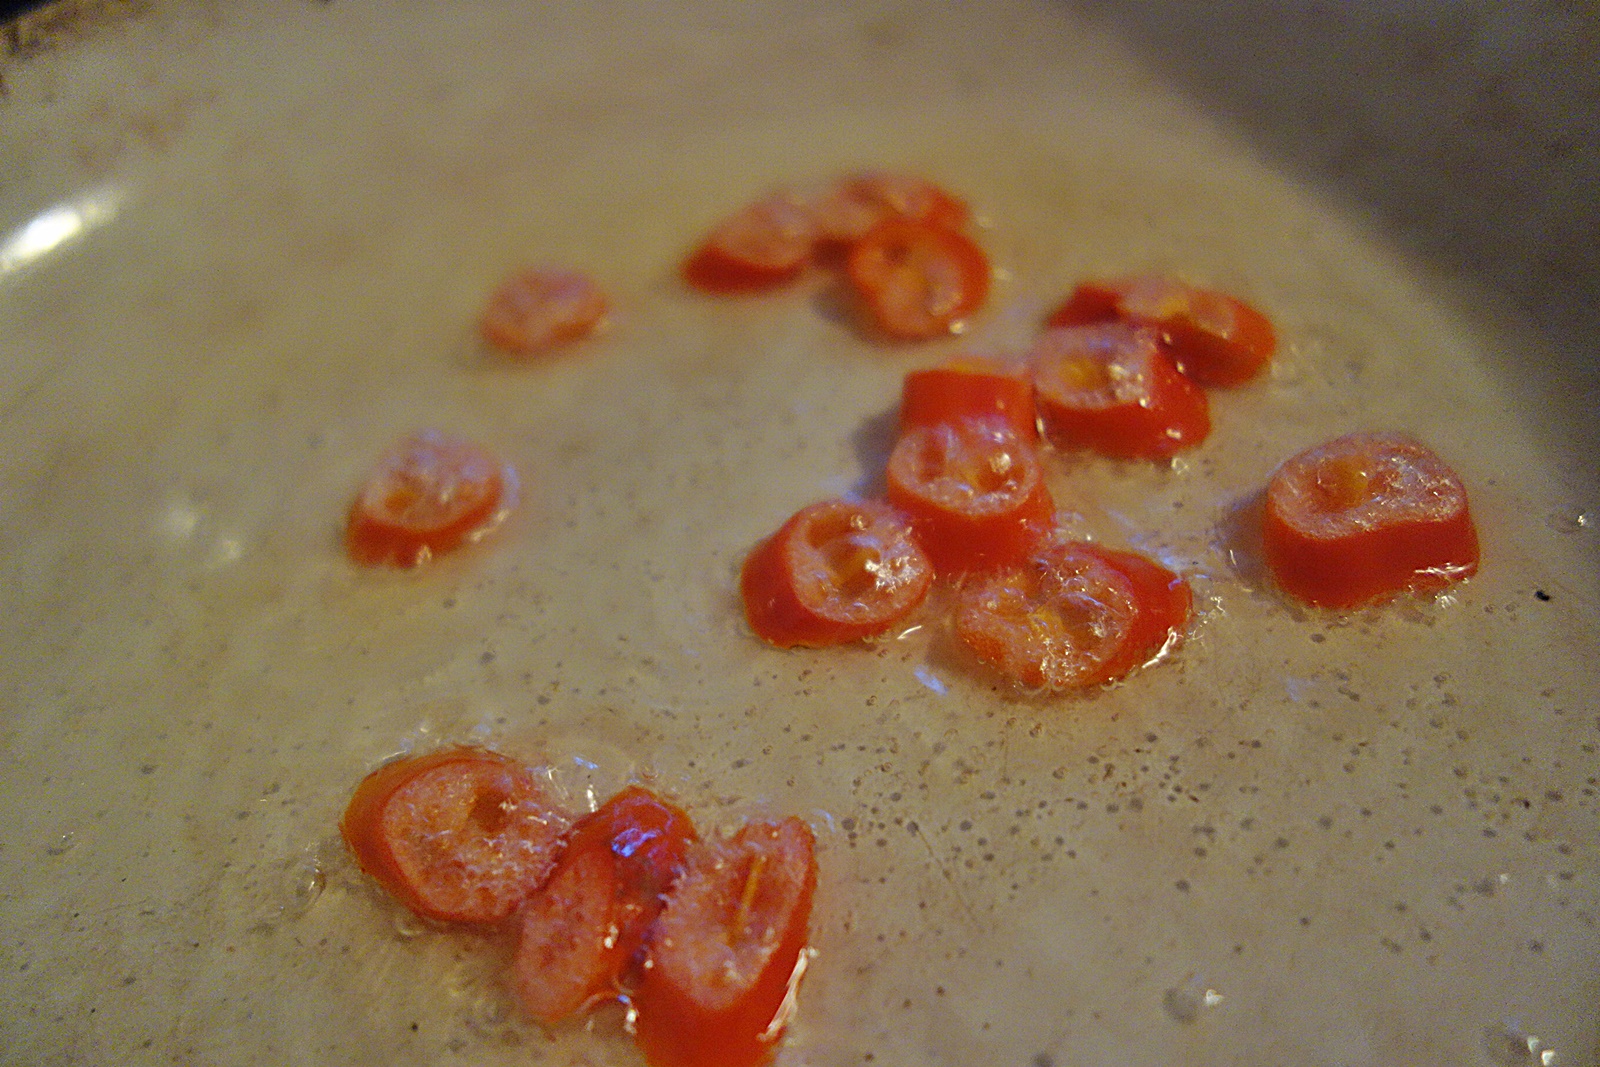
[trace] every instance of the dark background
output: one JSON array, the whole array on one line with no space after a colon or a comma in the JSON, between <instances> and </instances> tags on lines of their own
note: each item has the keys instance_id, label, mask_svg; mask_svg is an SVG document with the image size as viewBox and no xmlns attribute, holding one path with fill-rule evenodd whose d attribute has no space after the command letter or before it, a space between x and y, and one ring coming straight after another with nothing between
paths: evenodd
<instances>
[{"instance_id":1,"label":"dark background","mask_svg":"<svg viewBox=\"0 0 1600 1067\"><path fill-rule=\"evenodd\" d=\"M0 0L0 20L8 20L17 15L40 5L39 2L21 2L21 0Z\"/></svg>"}]
</instances>

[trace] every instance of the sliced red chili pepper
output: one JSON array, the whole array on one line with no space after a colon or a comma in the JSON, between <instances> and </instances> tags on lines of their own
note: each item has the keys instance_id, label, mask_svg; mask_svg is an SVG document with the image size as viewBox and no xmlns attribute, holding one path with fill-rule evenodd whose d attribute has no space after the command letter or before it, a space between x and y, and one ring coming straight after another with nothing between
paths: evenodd
<instances>
[{"instance_id":1,"label":"sliced red chili pepper","mask_svg":"<svg viewBox=\"0 0 1600 1067\"><path fill-rule=\"evenodd\" d=\"M794 1008L796 990L804 968L809 919L816 882L815 842L808 826L793 817L778 822L748 824L730 838L698 843L690 848L688 868L671 893L649 941L649 961L635 998L638 1040L650 1067L755 1067L773 1056Z\"/></svg>"},{"instance_id":2,"label":"sliced red chili pepper","mask_svg":"<svg viewBox=\"0 0 1600 1067\"><path fill-rule=\"evenodd\" d=\"M1106 282L1085 282L1077 286L1067 301L1047 319L1048 327L1092 324L1116 320L1155 327L1175 365L1186 375L1203 385L1228 386L1240 384L1255 376L1269 362L1276 349L1276 334L1269 319L1252 305L1220 291L1188 285L1162 276L1144 275Z\"/></svg>"},{"instance_id":3,"label":"sliced red chili pepper","mask_svg":"<svg viewBox=\"0 0 1600 1067\"><path fill-rule=\"evenodd\" d=\"M932 579L932 568L905 518L883 502L834 499L803 508L749 555L741 572L741 590L749 623L758 636L779 647L835 645L881 634L908 616L924 599Z\"/></svg>"},{"instance_id":4,"label":"sliced red chili pepper","mask_svg":"<svg viewBox=\"0 0 1600 1067\"><path fill-rule=\"evenodd\" d=\"M1116 458L1164 459L1201 443L1210 431L1209 407L1204 392L1178 372L1161 349L1155 331L1117 322L1100 325L1051 329L1040 336L1030 353L1040 419L1045 438L1058 449L1069 450L1085 448Z\"/></svg>"},{"instance_id":5,"label":"sliced red chili pepper","mask_svg":"<svg viewBox=\"0 0 1600 1067\"><path fill-rule=\"evenodd\" d=\"M587 275L572 270L529 268L509 276L490 298L480 322L480 331L485 340L496 349L517 356L539 355L587 335L598 325L608 309L607 299L597 283Z\"/></svg>"},{"instance_id":6,"label":"sliced red chili pepper","mask_svg":"<svg viewBox=\"0 0 1600 1067\"><path fill-rule=\"evenodd\" d=\"M1479 563L1479 544L1464 485L1458 475L1427 447L1406 435L1391 433L1358 433L1338 438L1294 456L1277 469L1267 486L1262 541L1266 560L1279 586L1297 598L1322 607L1347 608L1381 600L1402 592L1438 588L1476 573Z\"/></svg>"},{"instance_id":7,"label":"sliced red chili pepper","mask_svg":"<svg viewBox=\"0 0 1600 1067\"><path fill-rule=\"evenodd\" d=\"M341 821L341 833L360 865L400 902L418 914L436 921L499 923L546 878L555 864L570 818L528 769L504 756L476 749L455 749L396 761L376 770L358 786Z\"/></svg>"},{"instance_id":8,"label":"sliced red chili pepper","mask_svg":"<svg viewBox=\"0 0 1600 1067\"><path fill-rule=\"evenodd\" d=\"M901 436L887 463L887 498L908 517L939 576L953 576L1015 563L1026 557L1049 533L1055 510L1035 449L1001 419L967 419L911 428Z\"/></svg>"},{"instance_id":9,"label":"sliced red chili pepper","mask_svg":"<svg viewBox=\"0 0 1600 1067\"><path fill-rule=\"evenodd\" d=\"M1181 632L1189 613L1188 585L1153 561L1076 541L1051 545L1024 566L1002 569L968 583L959 591L955 614L956 635L979 659L1025 688L1057 691L1095 686L1120 678L1155 655Z\"/></svg>"},{"instance_id":10,"label":"sliced red chili pepper","mask_svg":"<svg viewBox=\"0 0 1600 1067\"><path fill-rule=\"evenodd\" d=\"M640 786L630 786L576 824L558 866L545 884L524 902L517 918L520 937L513 963L513 984L527 1013L547 1027L625 992L649 927L660 913L665 895L685 867L688 845L696 837L691 821L682 810Z\"/></svg>"},{"instance_id":11,"label":"sliced red chili pepper","mask_svg":"<svg viewBox=\"0 0 1600 1067\"><path fill-rule=\"evenodd\" d=\"M902 434L912 428L958 422L965 418L1000 418L1024 441L1033 442L1038 439L1033 384L1026 372L982 357L966 356L933 368L909 372L904 379L899 423Z\"/></svg>"},{"instance_id":12,"label":"sliced red chili pepper","mask_svg":"<svg viewBox=\"0 0 1600 1067\"><path fill-rule=\"evenodd\" d=\"M476 444L435 431L421 431L402 440L383 457L363 487L350 512L346 537L349 554L359 563L412 567L481 537L503 519L514 501L515 480L508 467Z\"/></svg>"},{"instance_id":13,"label":"sliced red chili pepper","mask_svg":"<svg viewBox=\"0 0 1600 1067\"><path fill-rule=\"evenodd\" d=\"M816 235L815 218L807 205L798 198L781 192L749 205L719 224L686 262L683 275L692 286L711 293L761 292L787 283L799 276L811 262Z\"/></svg>"},{"instance_id":14,"label":"sliced red chili pepper","mask_svg":"<svg viewBox=\"0 0 1600 1067\"><path fill-rule=\"evenodd\" d=\"M885 337L900 340L924 340L959 331L987 297L990 279L989 261L980 247L964 234L946 227L890 218L879 223L851 246L847 262L848 278L872 326Z\"/></svg>"},{"instance_id":15,"label":"sliced red chili pepper","mask_svg":"<svg viewBox=\"0 0 1600 1067\"><path fill-rule=\"evenodd\" d=\"M1121 316L1120 304L1122 289L1118 283L1112 282L1086 281L1076 285L1068 299L1047 318L1045 326L1049 329L1100 324L1117 321Z\"/></svg>"},{"instance_id":16,"label":"sliced red chili pepper","mask_svg":"<svg viewBox=\"0 0 1600 1067\"><path fill-rule=\"evenodd\" d=\"M970 209L962 200L933 183L919 177L881 172L869 172L844 179L834 184L813 206L820 238L825 243L842 248L854 243L884 219L892 218L960 230L970 219Z\"/></svg>"},{"instance_id":17,"label":"sliced red chili pepper","mask_svg":"<svg viewBox=\"0 0 1600 1067\"><path fill-rule=\"evenodd\" d=\"M1092 549L1129 578L1134 587L1138 613L1129 637L1129 643L1139 664L1161 655L1180 641L1192 615L1193 595L1188 582L1164 565L1140 553L1115 550L1093 544Z\"/></svg>"}]
</instances>

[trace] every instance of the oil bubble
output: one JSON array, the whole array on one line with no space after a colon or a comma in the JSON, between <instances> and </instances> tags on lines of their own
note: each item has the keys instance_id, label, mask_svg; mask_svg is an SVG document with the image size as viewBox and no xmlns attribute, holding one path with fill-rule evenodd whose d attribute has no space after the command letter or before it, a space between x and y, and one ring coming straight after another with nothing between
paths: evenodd
<instances>
[{"instance_id":1,"label":"oil bubble","mask_svg":"<svg viewBox=\"0 0 1600 1067\"><path fill-rule=\"evenodd\" d=\"M430 928L424 920L406 908L396 906L391 923L392 929L397 938L407 941L413 940L428 932Z\"/></svg>"},{"instance_id":2,"label":"oil bubble","mask_svg":"<svg viewBox=\"0 0 1600 1067\"><path fill-rule=\"evenodd\" d=\"M288 902L283 909L286 917L298 918L304 915L320 897L326 885L326 872L317 856L310 856L290 868L286 881Z\"/></svg>"},{"instance_id":3,"label":"oil bubble","mask_svg":"<svg viewBox=\"0 0 1600 1067\"><path fill-rule=\"evenodd\" d=\"M296 920L304 916L320 897L326 885L326 872L316 851L309 849L301 855L277 861L268 868L262 883L263 893L259 901L251 931L271 935L283 922Z\"/></svg>"},{"instance_id":4,"label":"oil bubble","mask_svg":"<svg viewBox=\"0 0 1600 1067\"><path fill-rule=\"evenodd\" d=\"M616 746L585 736L569 736L555 739L548 746L549 760L542 771L558 794L583 810L592 812L631 781L638 777L638 763L632 756Z\"/></svg>"},{"instance_id":5,"label":"oil bubble","mask_svg":"<svg viewBox=\"0 0 1600 1067\"><path fill-rule=\"evenodd\" d=\"M444 989L455 1004L465 1028L483 1039L505 1039L508 1029L514 1029L513 1011L506 995L483 961L475 957L460 958L444 975Z\"/></svg>"},{"instance_id":6,"label":"oil bubble","mask_svg":"<svg viewBox=\"0 0 1600 1067\"><path fill-rule=\"evenodd\" d=\"M1183 1024L1191 1024L1197 1021L1205 1010L1218 1006L1224 999L1223 994L1207 986L1194 975L1190 975L1181 985L1167 989L1163 995L1163 1008L1172 1019Z\"/></svg>"},{"instance_id":7,"label":"oil bubble","mask_svg":"<svg viewBox=\"0 0 1600 1067\"><path fill-rule=\"evenodd\" d=\"M1537 1064L1541 1067L1553 1067L1557 1062L1554 1050L1545 1047L1541 1039L1526 1032L1514 1019L1486 1029L1483 1035L1483 1046L1491 1061L1504 1067L1520 1067Z\"/></svg>"},{"instance_id":8,"label":"oil bubble","mask_svg":"<svg viewBox=\"0 0 1600 1067\"><path fill-rule=\"evenodd\" d=\"M1559 512L1549 515L1546 519L1546 526L1559 533L1572 534L1594 531L1600 519L1593 510L1586 510L1574 514L1570 512Z\"/></svg>"},{"instance_id":9,"label":"oil bubble","mask_svg":"<svg viewBox=\"0 0 1600 1067\"><path fill-rule=\"evenodd\" d=\"M488 991L479 991L468 998L465 1007L465 1013L467 1025L482 1036L496 1036L511 1023L512 1019L510 1010L505 998Z\"/></svg>"},{"instance_id":10,"label":"oil bubble","mask_svg":"<svg viewBox=\"0 0 1600 1067\"><path fill-rule=\"evenodd\" d=\"M61 833L51 844L46 846L46 854L53 857L61 856L72 849L76 842L75 833L69 830Z\"/></svg>"}]
</instances>

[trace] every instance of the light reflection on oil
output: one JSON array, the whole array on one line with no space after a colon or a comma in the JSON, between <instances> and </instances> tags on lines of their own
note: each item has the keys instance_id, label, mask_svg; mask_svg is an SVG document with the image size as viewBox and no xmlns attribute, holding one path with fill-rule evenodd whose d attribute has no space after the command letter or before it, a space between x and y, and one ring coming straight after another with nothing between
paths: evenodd
<instances>
[{"instance_id":1,"label":"light reflection on oil","mask_svg":"<svg viewBox=\"0 0 1600 1067\"><path fill-rule=\"evenodd\" d=\"M114 187L104 187L52 206L4 236L0 241L0 277L19 271L116 217L124 197L122 191Z\"/></svg>"},{"instance_id":2,"label":"light reflection on oil","mask_svg":"<svg viewBox=\"0 0 1600 1067\"><path fill-rule=\"evenodd\" d=\"M918 666L914 672L916 679L926 688L937 695L944 696L948 691L946 684L931 670L924 666Z\"/></svg>"},{"instance_id":3,"label":"light reflection on oil","mask_svg":"<svg viewBox=\"0 0 1600 1067\"><path fill-rule=\"evenodd\" d=\"M161 516L160 527L172 540L179 541L187 539L194 534L201 521L201 513L193 503L184 498L173 502Z\"/></svg>"}]
</instances>

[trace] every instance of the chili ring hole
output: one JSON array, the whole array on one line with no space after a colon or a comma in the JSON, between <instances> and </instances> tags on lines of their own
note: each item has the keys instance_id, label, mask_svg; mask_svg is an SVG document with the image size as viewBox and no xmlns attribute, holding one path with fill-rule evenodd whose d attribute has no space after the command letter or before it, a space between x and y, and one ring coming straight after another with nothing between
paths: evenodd
<instances>
[{"instance_id":1,"label":"chili ring hole","mask_svg":"<svg viewBox=\"0 0 1600 1067\"><path fill-rule=\"evenodd\" d=\"M867 518L858 512L831 513L810 524L806 530L805 541L817 554L826 569L827 582L846 597L859 597L875 591L881 585L882 556L867 534L869 524Z\"/></svg>"}]
</instances>

